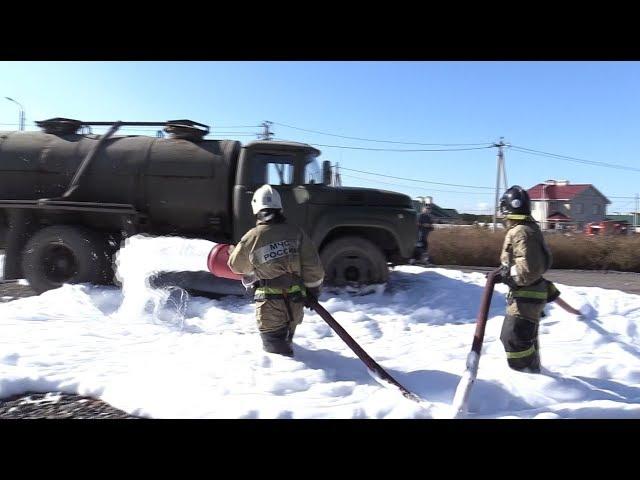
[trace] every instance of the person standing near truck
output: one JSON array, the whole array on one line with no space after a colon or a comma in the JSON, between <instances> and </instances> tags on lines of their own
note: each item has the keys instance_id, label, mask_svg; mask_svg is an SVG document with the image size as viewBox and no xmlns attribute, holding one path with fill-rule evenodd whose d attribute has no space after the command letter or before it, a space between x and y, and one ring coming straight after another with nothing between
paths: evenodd
<instances>
[{"instance_id":1,"label":"person standing near truck","mask_svg":"<svg viewBox=\"0 0 640 480\"><path fill-rule=\"evenodd\" d=\"M422 208L422 212L418 218L418 254L416 260L421 263L427 264L429 263L428 250L428 235L433 229L433 223L431 215L432 209L431 204L425 204Z\"/></svg>"},{"instance_id":2,"label":"person standing near truck","mask_svg":"<svg viewBox=\"0 0 640 480\"><path fill-rule=\"evenodd\" d=\"M255 289L254 296L256 307L256 320L265 351L293 357L292 340L297 326L302 322L304 314L304 296L311 295L317 299L324 276L324 270L316 248L306 233L300 228L287 222L283 214L281 199L279 193L269 185L264 185L254 192L252 200L252 210L257 219L256 226L247 232L233 249L229 258L228 265L234 273L253 277Z\"/></svg>"}]
</instances>

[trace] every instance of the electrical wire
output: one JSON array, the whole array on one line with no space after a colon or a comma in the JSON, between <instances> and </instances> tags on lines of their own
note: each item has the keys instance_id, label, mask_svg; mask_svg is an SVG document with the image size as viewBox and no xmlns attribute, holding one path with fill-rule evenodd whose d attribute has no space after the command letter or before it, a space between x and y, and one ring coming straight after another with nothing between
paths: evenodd
<instances>
[{"instance_id":1,"label":"electrical wire","mask_svg":"<svg viewBox=\"0 0 640 480\"><path fill-rule=\"evenodd\" d=\"M358 170L340 166L341 171L342 170L352 171L362 173L396 179L416 182L423 183L440 185L460 187L492 190L495 188L491 187L477 186L472 185L456 184L440 182L436 182L423 180L400 177L383 174L367 171Z\"/></svg>"},{"instance_id":2,"label":"electrical wire","mask_svg":"<svg viewBox=\"0 0 640 480\"><path fill-rule=\"evenodd\" d=\"M336 148L354 150L376 151L389 152L442 152L461 151L480 150L489 148L493 148L492 146L476 147L463 148L449 149L389 149L379 148L357 147L338 145L332 145L312 143L308 143L309 145L316 146L331 148Z\"/></svg>"},{"instance_id":3,"label":"electrical wire","mask_svg":"<svg viewBox=\"0 0 640 480\"><path fill-rule=\"evenodd\" d=\"M523 153L565 160L588 165L619 169L640 172L640 168L633 167L605 162L594 161L573 157L536 150L518 146L516 145L511 145L510 149Z\"/></svg>"},{"instance_id":4,"label":"electrical wire","mask_svg":"<svg viewBox=\"0 0 640 480\"><path fill-rule=\"evenodd\" d=\"M272 122L272 124L303 131L336 137L348 139L381 143L403 144L408 145L438 146L469 146L492 145L492 142L474 143L430 143L412 142L396 141L372 139L335 134L292 126L277 122Z\"/></svg>"},{"instance_id":5,"label":"electrical wire","mask_svg":"<svg viewBox=\"0 0 640 480\"><path fill-rule=\"evenodd\" d=\"M343 177L351 178L360 180L365 181L383 184L394 186L414 189L419 190L425 190L425 187L414 185L408 185L389 182L385 182L380 180L373 179L369 179L365 178L341 173L340 175ZM493 192L469 192L453 190L444 190L429 188L427 192L452 193L458 193L472 195L493 195Z\"/></svg>"}]
</instances>

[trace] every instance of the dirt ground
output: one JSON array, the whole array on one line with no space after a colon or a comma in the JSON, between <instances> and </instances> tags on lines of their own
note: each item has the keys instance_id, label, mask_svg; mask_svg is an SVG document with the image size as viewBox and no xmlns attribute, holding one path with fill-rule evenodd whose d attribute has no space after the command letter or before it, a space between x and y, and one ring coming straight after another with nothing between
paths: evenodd
<instances>
[{"instance_id":1,"label":"dirt ground","mask_svg":"<svg viewBox=\"0 0 640 480\"><path fill-rule=\"evenodd\" d=\"M0 420L11 419L133 419L138 418L115 408L104 402L92 398L75 395L63 394L55 392L44 393L37 393L23 394L0 400Z\"/></svg>"},{"instance_id":2,"label":"dirt ground","mask_svg":"<svg viewBox=\"0 0 640 480\"><path fill-rule=\"evenodd\" d=\"M634 294L640 294L640 273L608 271L586 270L565 270L551 269L543 276L549 280L561 284L574 286L595 287L618 290ZM466 272L487 272L493 269L491 267L449 266L439 266L437 267L460 270Z\"/></svg>"}]
</instances>

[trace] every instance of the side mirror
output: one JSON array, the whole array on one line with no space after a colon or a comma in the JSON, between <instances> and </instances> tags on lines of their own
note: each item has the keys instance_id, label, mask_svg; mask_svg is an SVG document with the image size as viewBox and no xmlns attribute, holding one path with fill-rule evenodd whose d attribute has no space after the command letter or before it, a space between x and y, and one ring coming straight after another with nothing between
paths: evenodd
<instances>
[{"instance_id":1,"label":"side mirror","mask_svg":"<svg viewBox=\"0 0 640 480\"><path fill-rule=\"evenodd\" d=\"M332 181L332 176L331 165L330 161L326 160L322 162L322 181L323 185L331 185Z\"/></svg>"}]
</instances>

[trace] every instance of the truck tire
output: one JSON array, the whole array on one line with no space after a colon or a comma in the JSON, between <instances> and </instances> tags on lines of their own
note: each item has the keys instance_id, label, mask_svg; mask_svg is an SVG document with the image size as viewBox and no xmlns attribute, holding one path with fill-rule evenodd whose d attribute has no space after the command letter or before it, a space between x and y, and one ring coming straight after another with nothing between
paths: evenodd
<instances>
[{"instance_id":1,"label":"truck tire","mask_svg":"<svg viewBox=\"0 0 640 480\"><path fill-rule=\"evenodd\" d=\"M94 231L83 227L67 225L58 225L44 228L35 233L26 244L22 256L22 266L23 272L31 287L39 294L51 289L57 288L66 283L83 283L87 282L101 284L110 282L112 274L110 256L107 251L106 237Z\"/></svg>"},{"instance_id":2,"label":"truck tire","mask_svg":"<svg viewBox=\"0 0 640 480\"><path fill-rule=\"evenodd\" d=\"M384 283L387 281L389 272L386 259L382 251L372 242L363 238L355 236L337 238L329 243L322 249L320 256L325 270L325 284L334 286L361 285Z\"/></svg>"}]
</instances>

